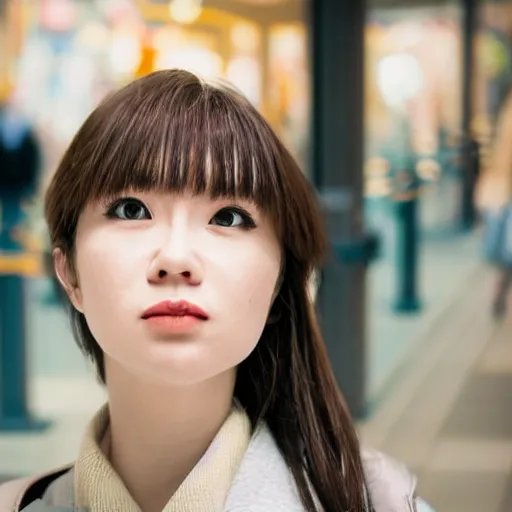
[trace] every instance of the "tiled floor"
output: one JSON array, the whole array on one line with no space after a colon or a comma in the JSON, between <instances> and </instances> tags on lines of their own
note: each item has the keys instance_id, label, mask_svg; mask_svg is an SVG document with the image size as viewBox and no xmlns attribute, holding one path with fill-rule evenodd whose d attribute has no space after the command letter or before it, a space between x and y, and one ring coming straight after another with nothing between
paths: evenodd
<instances>
[{"instance_id":1,"label":"tiled floor","mask_svg":"<svg viewBox=\"0 0 512 512\"><path fill-rule=\"evenodd\" d=\"M479 262L475 255L479 254L481 241L478 234L464 237L453 237L449 240L429 241L422 244L419 257L421 262L418 279L418 294L423 306L422 314L416 315L395 315L392 309L395 298L397 273L396 264L396 255L392 252L369 267L367 300L368 364L367 387L371 402L378 401L382 393L410 351L420 346L428 333L438 320L456 300L479 267ZM398 245L395 240L391 245ZM386 230L392 230L393 225Z\"/></svg>"},{"instance_id":2,"label":"tiled floor","mask_svg":"<svg viewBox=\"0 0 512 512\"><path fill-rule=\"evenodd\" d=\"M456 472L458 481L465 485L466 491L459 495L467 500L467 504L460 503L461 510L485 510L501 512L512 512L512 409L511 405L512 389L512 322L507 321L492 337L467 380L455 404L441 429L436 451L439 455L437 460L433 457L430 461L425 477L436 472L441 475L445 472L444 482L451 481L446 476L447 471ZM431 483L431 493L436 493L436 487Z\"/></svg>"},{"instance_id":3,"label":"tiled floor","mask_svg":"<svg viewBox=\"0 0 512 512\"><path fill-rule=\"evenodd\" d=\"M508 512L512 511L512 474L508 479L506 483L506 488L505 495L502 501L501 506L501 511L499 512Z\"/></svg>"},{"instance_id":4,"label":"tiled floor","mask_svg":"<svg viewBox=\"0 0 512 512\"><path fill-rule=\"evenodd\" d=\"M470 376L460 395L446 420L441 433L442 437L462 437L474 439L512 441L512 373L484 373L480 371Z\"/></svg>"},{"instance_id":5,"label":"tiled floor","mask_svg":"<svg viewBox=\"0 0 512 512\"><path fill-rule=\"evenodd\" d=\"M487 473L476 473L462 474L458 472L434 471L423 473L420 484L420 494L425 497L436 510L436 512L501 512L502 499L507 483L507 477L503 472Z\"/></svg>"},{"instance_id":6,"label":"tiled floor","mask_svg":"<svg viewBox=\"0 0 512 512\"><path fill-rule=\"evenodd\" d=\"M370 443L374 438L381 449L407 462L419 476L419 493L440 512L512 512L512 318L497 326L488 315L489 292L493 277L492 272L484 269L470 284L471 293L461 300L451 316L431 334L432 340L431 354L422 353L401 386L407 386L407 378L412 379L426 359L431 358L429 371L423 371L423 378L400 407L393 403L400 391L376 415L368 425L362 425L361 430ZM393 420L386 418L386 408L394 410Z\"/></svg>"}]
</instances>

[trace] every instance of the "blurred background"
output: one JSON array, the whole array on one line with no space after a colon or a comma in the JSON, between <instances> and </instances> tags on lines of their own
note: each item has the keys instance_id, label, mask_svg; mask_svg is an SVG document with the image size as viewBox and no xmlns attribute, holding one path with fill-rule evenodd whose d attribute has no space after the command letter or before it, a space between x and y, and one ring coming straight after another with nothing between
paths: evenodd
<instances>
[{"instance_id":1,"label":"blurred background","mask_svg":"<svg viewBox=\"0 0 512 512\"><path fill-rule=\"evenodd\" d=\"M42 471L73 460L86 420L106 397L74 343L55 285L44 269L50 252L42 212L42 194L65 148L89 112L110 91L154 70L181 66L208 76L224 76L238 86L264 115L290 149L319 193L332 243L332 254L318 281L317 304L332 363L364 441L405 461L420 477L420 492L441 512L512 512L512 339L512 324L507 317L508 265L487 256L489 224L475 205L475 191L494 166L500 120L512 116L507 103L512 82L512 0L463 0L235 0L0 0L0 395L0 479ZM512 156L509 170L498 187L510 202Z\"/></svg>"}]
</instances>

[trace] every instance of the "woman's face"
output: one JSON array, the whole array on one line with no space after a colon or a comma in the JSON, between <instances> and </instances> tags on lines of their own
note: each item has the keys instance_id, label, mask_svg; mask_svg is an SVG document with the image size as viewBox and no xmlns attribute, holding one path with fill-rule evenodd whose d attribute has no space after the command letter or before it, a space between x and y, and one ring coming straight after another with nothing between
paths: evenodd
<instances>
[{"instance_id":1,"label":"woman's face","mask_svg":"<svg viewBox=\"0 0 512 512\"><path fill-rule=\"evenodd\" d=\"M69 293L74 306L85 315L89 328L108 359L132 373L143 377L178 385L197 383L234 368L253 351L263 331L275 293L281 265L280 244L271 222L250 202L209 199L205 196L176 195L155 193L127 193L110 205L89 204L81 216L77 227L75 268L78 286ZM69 289L70 278L62 255L56 254L56 270Z\"/></svg>"}]
</instances>

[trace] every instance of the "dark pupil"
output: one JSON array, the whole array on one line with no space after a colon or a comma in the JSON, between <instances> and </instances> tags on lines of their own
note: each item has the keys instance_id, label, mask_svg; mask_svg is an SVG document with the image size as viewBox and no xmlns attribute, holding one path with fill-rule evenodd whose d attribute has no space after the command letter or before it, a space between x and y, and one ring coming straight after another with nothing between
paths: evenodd
<instances>
[{"instance_id":1,"label":"dark pupil","mask_svg":"<svg viewBox=\"0 0 512 512\"><path fill-rule=\"evenodd\" d=\"M130 219L138 219L140 216L141 206L135 203L129 203L125 204L125 216Z\"/></svg>"},{"instance_id":2,"label":"dark pupil","mask_svg":"<svg viewBox=\"0 0 512 512\"><path fill-rule=\"evenodd\" d=\"M228 211L223 211L218 213L216 217L217 221L218 224L222 226L229 226L232 224L233 220L233 216L232 212Z\"/></svg>"}]
</instances>

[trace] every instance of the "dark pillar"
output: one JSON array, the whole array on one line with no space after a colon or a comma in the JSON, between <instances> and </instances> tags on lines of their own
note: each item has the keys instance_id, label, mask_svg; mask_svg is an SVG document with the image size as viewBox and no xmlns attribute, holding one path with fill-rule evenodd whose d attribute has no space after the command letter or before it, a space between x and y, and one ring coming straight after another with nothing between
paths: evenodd
<instances>
[{"instance_id":1,"label":"dark pillar","mask_svg":"<svg viewBox=\"0 0 512 512\"><path fill-rule=\"evenodd\" d=\"M422 183L416 170L418 159L410 143L410 126L407 120L396 119L395 123L402 127L402 143L394 149L395 157L387 159L392 163L393 191L392 195L396 224L397 245L396 250L396 278L397 287L394 308L395 312L402 314L410 314L419 312L421 308L419 297L419 286L418 273L420 266L419 196Z\"/></svg>"},{"instance_id":2,"label":"dark pillar","mask_svg":"<svg viewBox=\"0 0 512 512\"><path fill-rule=\"evenodd\" d=\"M397 297L394 306L394 310L398 313L410 314L420 312L421 306L418 296L418 270L419 248L418 205L418 199L414 197L396 203L395 208L397 224L398 243L397 254Z\"/></svg>"},{"instance_id":3,"label":"dark pillar","mask_svg":"<svg viewBox=\"0 0 512 512\"><path fill-rule=\"evenodd\" d=\"M23 245L16 236L16 232L21 230L25 220L22 205L24 199L30 196L35 188L39 166L39 146L31 131L27 130L17 147L6 147L0 140L0 323L0 431L30 431L45 428L49 424L35 420L30 413L29 408L27 361L26 312L25 286L28 272L26 267L29 256L24 251Z\"/></svg>"},{"instance_id":4,"label":"dark pillar","mask_svg":"<svg viewBox=\"0 0 512 512\"><path fill-rule=\"evenodd\" d=\"M313 82L312 128L313 132L312 175L323 203L329 235L333 250L323 273L317 299L321 325L334 371L342 391L354 416L359 417L365 415L365 279L369 245L364 235L363 202L363 180L364 134L363 130L364 84L364 31L366 10L364 1L316 0L310 2L312 19L311 27Z\"/></svg>"},{"instance_id":5,"label":"dark pillar","mask_svg":"<svg viewBox=\"0 0 512 512\"><path fill-rule=\"evenodd\" d=\"M26 280L21 273L0 273L0 432L7 431L29 431L42 430L49 426L49 422L39 421L32 416L29 408L27 360L27 344L25 324L26 303L25 290ZM17 258L24 258L22 253L10 253L0 252L0 264L4 259L13 261Z\"/></svg>"},{"instance_id":6,"label":"dark pillar","mask_svg":"<svg viewBox=\"0 0 512 512\"><path fill-rule=\"evenodd\" d=\"M0 377L0 431L23 429L29 417L27 406L27 382L25 348L25 327L23 277L15 275L0 275L0 366L1 370Z\"/></svg>"},{"instance_id":7,"label":"dark pillar","mask_svg":"<svg viewBox=\"0 0 512 512\"><path fill-rule=\"evenodd\" d=\"M474 191L478 166L478 151L475 151L475 142L471 132L472 110L474 63L474 38L477 30L478 12L478 0L462 0L463 15L462 30L463 47L462 116L462 142L463 146L462 157L462 191L460 216L461 220L461 226L464 231L470 230L473 226L475 221Z\"/></svg>"}]
</instances>

